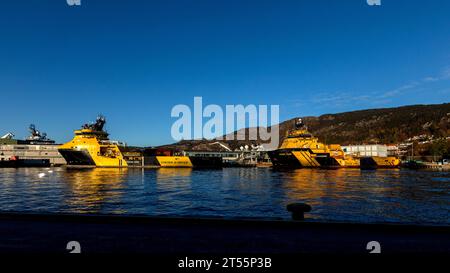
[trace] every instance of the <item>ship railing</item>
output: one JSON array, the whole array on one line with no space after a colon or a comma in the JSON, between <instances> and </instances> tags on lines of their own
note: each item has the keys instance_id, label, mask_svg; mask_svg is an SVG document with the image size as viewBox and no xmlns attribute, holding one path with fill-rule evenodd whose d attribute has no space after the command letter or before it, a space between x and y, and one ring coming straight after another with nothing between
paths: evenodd
<instances>
[{"instance_id":1,"label":"ship railing","mask_svg":"<svg viewBox=\"0 0 450 273\"><path fill-rule=\"evenodd\" d=\"M124 142L112 140L100 140L99 143L105 145L115 145L122 146L126 146L128 145Z\"/></svg>"}]
</instances>

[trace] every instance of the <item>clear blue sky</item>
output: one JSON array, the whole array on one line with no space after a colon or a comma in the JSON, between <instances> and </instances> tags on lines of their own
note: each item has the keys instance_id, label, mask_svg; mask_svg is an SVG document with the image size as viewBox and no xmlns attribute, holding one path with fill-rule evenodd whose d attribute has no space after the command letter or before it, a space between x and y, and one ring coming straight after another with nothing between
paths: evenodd
<instances>
[{"instance_id":1,"label":"clear blue sky","mask_svg":"<svg viewBox=\"0 0 450 273\"><path fill-rule=\"evenodd\" d=\"M192 105L194 96L203 96L204 104L279 104L281 121L295 116L316 115L362 109L425 103L450 102L450 1L383 0L380 7L368 6L365 0L316 0L302 1L228 0L130 1L82 0L82 7L69 7L64 0L4 0L0 7L0 133L13 132L20 138L27 136L27 127L31 122L61 143L72 138L72 131L85 122L93 120L99 112L108 118L107 128L112 137L136 145L155 145L172 142L170 128L174 120L170 115L171 107L179 103Z\"/></svg>"}]
</instances>

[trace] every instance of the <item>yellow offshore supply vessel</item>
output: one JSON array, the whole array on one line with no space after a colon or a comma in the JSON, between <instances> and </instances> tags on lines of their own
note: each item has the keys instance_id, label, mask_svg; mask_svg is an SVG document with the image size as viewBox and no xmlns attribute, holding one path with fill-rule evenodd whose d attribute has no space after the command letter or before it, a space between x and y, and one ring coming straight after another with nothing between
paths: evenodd
<instances>
[{"instance_id":1,"label":"yellow offshore supply vessel","mask_svg":"<svg viewBox=\"0 0 450 273\"><path fill-rule=\"evenodd\" d=\"M158 166L163 167L173 167L180 168L178 167L195 168L219 168L223 166L222 158L217 156L187 156L180 152L177 152L171 149L159 148L146 148L143 152L144 161L146 165Z\"/></svg>"},{"instance_id":2,"label":"yellow offshore supply vessel","mask_svg":"<svg viewBox=\"0 0 450 273\"><path fill-rule=\"evenodd\" d=\"M400 160L396 157L389 156L385 157L376 156L362 157L351 156L345 154L342 148L339 144L333 144L327 145L322 143L307 130L301 119L297 119L295 129L289 132L279 149L268 152L274 167L286 167L293 168L308 167L312 168L316 167L327 168L359 168L366 169L389 168L398 168L400 164Z\"/></svg>"},{"instance_id":3,"label":"yellow offshore supply vessel","mask_svg":"<svg viewBox=\"0 0 450 273\"><path fill-rule=\"evenodd\" d=\"M58 150L65 159L68 165L78 165L104 167L127 167L128 165L121 152L118 143L112 142L108 138L108 133L103 130L103 127L106 122L105 117L99 116L94 124L84 124L80 130L74 130L75 137L71 141L64 144L59 147Z\"/></svg>"},{"instance_id":4,"label":"yellow offshore supply vessel","mask_svg":"<svg viewBox=\"0 0 450 273\"><path fill-rule=\"evenodd\" d=\"M360 159L360 163L361 169L371 169L384 168L382 169L389 168L399 168L401 162L399 158L390 156L388 157L373 156L369 157L361 157Z\"/></svg>"},{"instance_id":5,"label":"yellow offshore supply vessel","mask_svg":"<svg viewBox=\"0 0 450 273\"><path fill-rule=\"evenodd\" d=\"M351 156L346 156L340 145L336 144L327 145L322 143L307 130L301 119L298 119L295 124L295 129L289 132L279 149L268 152L272 162L275 167L289 167L293 168L308 167L317 167L330 168L349 167L358 168L360 165L359 159Z\"/></svg>"},{"instance_id":6,"label":"yellow offshore supply vessel","mask_svg":"<svg viewBox=\"0 0 450 273\"><path fill-rule=\"evenodd\" d=\"M151 149L129 148L117 141L110 141L108 137L108 133L103 130L106 120L103 116L99 116L94 124L84 124L80 130L76 130L74 138L70 141L58 147L58 151L64 158L69 166L117 167L161 167L214 168L222 166L222 158L208 158L197 156L190 156L176 155L173 151L157 149Z\"/></svg>"}]
</instances>

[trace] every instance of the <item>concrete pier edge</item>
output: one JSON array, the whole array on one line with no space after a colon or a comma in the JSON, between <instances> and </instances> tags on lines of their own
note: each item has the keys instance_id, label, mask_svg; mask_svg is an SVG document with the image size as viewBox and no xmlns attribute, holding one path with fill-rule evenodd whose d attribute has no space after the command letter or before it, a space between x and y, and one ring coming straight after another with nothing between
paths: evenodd
<instances>
[{"instance_id":1,"label":"concrete pier edge","mask_svg":"<svg viewBox=\"0 0 450 273\"><path fill-rule=\"evenodd\" d=\"M79 241L85 253L147 253L162 254L185 253L269 253L277 254L314 253L367 253L366 244L371 241L379 241L385 253L436 253L441 254L450 253L450 226L440 226L385 223L351 223L279 220L267 219L235 219L213 218L150 216L95 215L85 214L21 213L13 212L0 212L0 253L66 253L65 243L73 240Z\"/></svg>"}]
</instances>

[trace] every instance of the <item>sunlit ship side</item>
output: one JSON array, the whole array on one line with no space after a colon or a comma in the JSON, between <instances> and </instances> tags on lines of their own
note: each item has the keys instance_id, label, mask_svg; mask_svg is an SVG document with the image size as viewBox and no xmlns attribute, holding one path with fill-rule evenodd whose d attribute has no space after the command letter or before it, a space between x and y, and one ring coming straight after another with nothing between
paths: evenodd
<instances>
[{"instance_id":1,"label":"sunlit ship side","mask_svg":"<svg viewBox=\"0 0 450 273\"><path fill-rule=\"evenodd\" d=\"M272 162L275 167L300 168L304 167L309 168L318 168L316 167L327 168L354 167L359 167L359 160L350 156L345 155L340 145L335 144L327 145L322 143L308 131L301 119L296 121L294 130L288 132L288 134L279 149L268 152Z\"/></svg>"},{"instance_id":2,"label":"sunlit ship side","mask_svg":"<svg viewBox=\"0 0 450 273\"><path fill-rule=\"evenodd\" d=\"M385 169L390 169L399 168L400 166L401 161L397 158L392 156L388 157L373 156L371 157L363 157L360 159L361 169L376 169L380 168Z\"/></svg>"},{"instance_id":3,"label":"sunlit ship side","mask_svg":"<svg viewBox=\"0 0 450 273\"><path fill-rule=\"evenodd\" d=\"M58 150L67 162L68 166L116 167L164 167L187 168L215 168L222 167L222 159L218 157L212 158L208 158L196 156L186 156L173 152L175 151L148 148L148 149L133 147L127 147L119 142L109 140L107 131L102 130L106 121L104 117L99 116L94 124L84 124L81 129L74 131L75 136L72 140L60 146Z\"/></svg>"},{"instance_id":4,"label":"sunlit ship side","mask_svg":"<svg viewBox=\"0 0 450 273\"><path fill-rule=\"evenodd\" d=\"M99 116L94 124L86 125L88 124L83 125L82 129L74 131L75 136L72 140L60 146L58 150L65 159L68 165L85 166L110 167L127 167L128 165L121 152L118 146L115 142L111 142L108 138L108 133L103 130L103 127L106 121L105 119L106 118Z\"/></svg>"},{"instance_id":5,"label":"sunlit ship side","mask_svg":"<svg viewBox=\"0 0 450 273\"><path fill-rule=\"evenodd\" d=\"M302 168L302 167L311 168L357 168L372 169L381 168L398 168L400 163L399 159L395 157L381 157L377 156L367 157L357 157L345 154L340 144L331 144L327 145L322 143L307 130L301 119L296 120L295 129L289 132L279 149L268 152L274 166L275 167Z\"/></svg>"},{"instance_id":6,"label":"sunlit ship side","mask_svg":"<svg viewBox=\"0 0 450 273\"><path fill-rule=\"evenodd\" d=\"M143 150L144 161L144 165L151 165L160 167L175 168L221 168L223 165L221 157L213 156L201 156L185 155L181 152L177 152L173 150L161 148L148 148Z\"/></svg>"}]
</instances>

